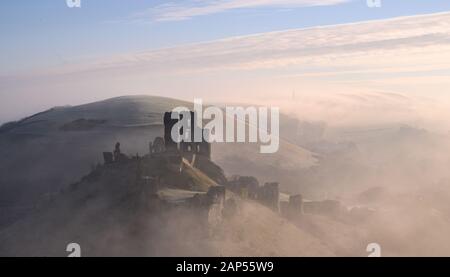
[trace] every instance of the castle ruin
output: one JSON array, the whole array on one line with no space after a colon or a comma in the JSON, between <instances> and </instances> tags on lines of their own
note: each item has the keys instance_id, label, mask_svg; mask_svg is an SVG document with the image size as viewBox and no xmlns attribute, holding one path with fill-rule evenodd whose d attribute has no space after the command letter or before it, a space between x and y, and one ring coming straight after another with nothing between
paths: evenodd
<instances>
[{"instance_id":1,"label":"castle ruin","mask_svg":"<svg viewBox=\"0 0 450 277\"><path fill-rule=\"evenodd\" d=\"M184 118L182 118L183 114L178 114L178 119L173 119L172 117L174 113L172 112L166 112L164 116L164 140L166 151L171 151L169 152L178 151L183 157L187 157L191 158L195 155L200 155L205 157L211 160L211 145L206 139L203 134L207 133L202 127L195 124L195 113L191 111L189 120L191 129L189 130L181 130L182 133L187 132L190 134L191 138L190 142L185 142L183 141L179 143L175 142L172 137L172 130L175 124ZM202 142L194 142L194 134L196 128L200 128L202 135Z\"/></svg>"}]
</instances>

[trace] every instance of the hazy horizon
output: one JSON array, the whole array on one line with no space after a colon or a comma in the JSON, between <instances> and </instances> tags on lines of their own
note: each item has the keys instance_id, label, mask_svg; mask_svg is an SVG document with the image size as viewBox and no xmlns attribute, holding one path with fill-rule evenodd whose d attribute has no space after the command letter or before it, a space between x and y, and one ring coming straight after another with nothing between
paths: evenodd
<instances>
[{"instance_id":1,"label":"hazy horizon","mask_svg":"<svg viewBox=\"0 0 450 277\"><path fill-rule=\"evenodd\" d=\"M67 246L78 246L83 256L264 256L450 256L450 205L450 77L450 1L446 0L142 0L80 0L81 7L70 6L77 0L4 1L0 10L0 99L0 192L0 256L68 256ZM244 109L203 108L205 114L187 113L180 117L166 113L200 98L204 104L251 104L246 115ZM34 115L22 121L1 124Z\"/></svg>"},{"instance_id":2,"label":"hazy horizon","mask_svg":"<svg viewBox=\"0 0 450 277\"><path fill-rule=\"evenodd\" d=\"M34 65L18 69L12 66L13 58L25 51L25 46L12 48L13 40L2 47L11 47L0 55L5 62L0 75L0 92L1 96L0 123L16 120L55 106L76 105L127 95L149 95L164 96L190 101L200 97L206 102L267 104L280 106L285 113L295 113L302 118L334 119L344 111L351 111L348 118L378 118L382 109L386 121L394 118L418 126L441 124L444 129L450 126L447 121L450 102L445 89L449 84L450 17L449 6L441 1L427 5L410 0L407 10L400 13L403 1L383 2L382 8L369 8L364 1L341 1L317 1L313 6L307 1L272 1L260 2L232 1L228 4L220 3L180 1L169 8L154 1L144 1L149 8L145 13L119 12L119 4L112 4L108 12L115 9L115 14L105 14L95 22L81 16L100 7L83 0L81 8L74 9L46 4L39 8L45 14L52 9L57 9L64 13L47 19L66 22L60 18L63 14L70 15L72 23L79 22L80 29L69 29L75 43L81 47L53 57L44 62L39 59L39 48L46 53L58 53L67 37L52 37L57 34L38 32L28 39L40 45L45 41L45 35L54 38L45 51L41 46L33 53L26 53L28 60L20 59L20 64ZM92 28L109 28L113 26L125 26L131 30L145 28L149 31L155 27L165 31L167 43L158 45L159 35L155 36L155 43L145 51L146 42L138 48L133 47L138 42L130 40L125 48L111 50L115 45L108 47L103 43L91 55L81 54L82 48L91 44L79 39L86 36L89 28L82 22L94 24ZM178 32L170 26L196 25L200 22L221 22L222 18L246 20L242 17L257 11L262 13L245 19L257 23L272 16L290 17L298 13L326 14L334 12L337 16L333 22L325 19L293 21L289 24L270 29L270 25L261 23L254 31L242 25L242 34L234 35L223 25L222 31L196 26L199 35L189 40L177 41ZM111 41L125 41L140 34L125 35L123 30L118 30L115 36L111 34ZM19 20L8 17L1 20L14 29ZM28 26L25 20L23 32L30 33L35 27ZM5 10L18 10L11 4L7 4ZM37 25L47 26L48 20L44 20ZM275 10L276 15L265 14L269 10ZM361 11L359 17L351 11ZM320 111L324 108L328 111L326 115ZM427 11L435 13L422 15ZM30 20L39 15L33 14Z\"/></svg>"}]
</instances>

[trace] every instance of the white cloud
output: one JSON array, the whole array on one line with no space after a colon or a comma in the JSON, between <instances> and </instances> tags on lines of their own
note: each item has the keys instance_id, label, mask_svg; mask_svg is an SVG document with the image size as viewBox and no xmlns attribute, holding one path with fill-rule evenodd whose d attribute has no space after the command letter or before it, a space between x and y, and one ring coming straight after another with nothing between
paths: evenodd
<instances>
[{"instance_id":1,"label":"white cloud","mask_svg":"<svg viewBox=\"0 0 450 277\"><path fill-rule=\"evenodd\" d=\"M9 93L0 93L3 101L0 113L12 112L20 99L29 99L31 94L41 92L31 103L38 103L46 99L53 102L46 105L84 102L126 94L155 94L192 100L195 96L214 101L265 101L270 104L283 99L289 104L292 91L296 90L307 108L316 107L318 112L310 114L318 117L324 105L328 105L328 116L333 119L342 114L341 118L365 118L363 113L375 113L377 118L385 117L388 121L393 113L405 114L414 109L424 109L430 106L414 103L411 99L431 98L439 105L446 105L441 110L450 111L450 96L446 90L450 85L450 12L423 16L417 16L333 26L275 32L230 38L211 42L116 56L107 59L77 64L40 72L34 75L0 80L0 90ZM350 103L347 96L344 105L342 97L332 98L331 94L360 95L369 98L381 92L397 93L408 97L408 101L389 106L386 99L381 102L371 101ZM442 117L436 108L426 116ZM383 107L391 107L392 113L384 112ZM302 111L298 102L294 109ZM317 99L316 104L307 104L314 102L312 98Z\"/></svg>"},{"instance_id":2,"label":"white cloud","mask_svg":"<svg viewBox=\"0 0 450 277\"><path fill-rule=\"evenodd\" d=\"M56 72L88 72L106 70L141 70L148 67L149 72L160 75L186 72L193 74L200 72L226 71L230 73L240 71L273 70L276 75L281 69L285 75L326 76L348 73L377 73L394 74L402 72L415 72L450 69L450 12L432 15L407 17L385 20L274 32L224 39L216 41L112 57L110 59L75 65L62 69L57 67Z\"/></svg>"},{"instance_id":3,"label":"white cloud","mask_svg":"<svg viewBox=\"0 0 450 277\"><path fill-rule=\"evenodd\" d=\"M145 12L133 15L133 19L138 20L145 20L150 19L158 21L175 21L184 20L199 16L214 14L239 9L256 8L271 7L290 8L314 6L336 5L351 1L349 0L183 0L185 1L171 2L157 6Z\"/></svg>"}]
</instances>

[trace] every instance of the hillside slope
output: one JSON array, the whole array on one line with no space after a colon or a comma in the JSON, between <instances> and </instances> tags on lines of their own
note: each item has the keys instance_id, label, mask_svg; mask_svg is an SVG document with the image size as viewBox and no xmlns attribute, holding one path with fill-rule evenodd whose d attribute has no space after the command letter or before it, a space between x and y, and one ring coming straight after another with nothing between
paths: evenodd
<instances>
[{"instance_id":1,"label":"hillside slope","mask_svg":"<svg viewBox=\"0 0 450 277\"><path fill-rule=\"evenodd\" d=\"M220 221L211 223L208 219L209 212L207 207L192 205L189 199L195 199L196 195L203 195L214 183L205 173L184 163L183 172L171 174L169 169L152 162L152 158L145 157L120 163L100 166L77 183L44 202L32 215L0 231L0 256L68 256L65 247L72 241L81 245L83 256L266 256L335 256L319 239L297 227L269 209L254 201L243 200L227 191L227 199L232 198L238 205L237 212L222 217ZM138 173L160 176L157 195L150 192L148 183L144 182ZM186 187L186 180L191 180L192 187Z\"/></svg>"},{"instance_id":2,"label":"hillside slope","mask_svg":"<svg viewBox=\"0 0 450 277\"><path fill-rule=\"evenodd\" d=\"M148 153L148 143L163 134L162 114L179 106L190 107L190 103L173 99L149 96L126 96L74 107L59 107L29 117L21 121L4 125L0 130L0 154L3 158L0 168L0 205L6 213L0 215L0 226L12 222L35 206L38 201L65 188L90 171L97 163L102 162L102 151L112 151L116 142L121 142L122 152L131 155ZM267 172L268 166L274 174L284 171L284 164L291 164L301 167L309 167L316 162L311 152L297 147L297 153L291 151L292 146L282 143L280 152L275 155L261 157L255 145L248 146L244 144L213 145L213 158L230 175L238 173L236 168L248 168L247 175L257 175L262 172ZM236 159L234 163L229 162L229 158Z\"/></svg>"}]
</instances>

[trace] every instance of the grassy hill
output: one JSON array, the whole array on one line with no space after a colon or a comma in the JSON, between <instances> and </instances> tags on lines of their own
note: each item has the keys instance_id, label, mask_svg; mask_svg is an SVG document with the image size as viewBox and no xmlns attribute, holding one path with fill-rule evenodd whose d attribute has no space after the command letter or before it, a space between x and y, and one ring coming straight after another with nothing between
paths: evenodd
<instances>
[{"instance_id":1,"label":"grassy hill","mask_svg":"<svg viewBox=\"0 0 450 277\"><path fill-rule=\"evenodd\" d=\"M122 152L132 155L138 153L142 156L148 152L148 143L163 134L162 114L179 106L191 107L190 103L174 99L150 96L124 96L79 106L57 107L26 118L20 121L6 124L0 130L0 154L3 158L0 168L0 206L8 210L7 215L0 215L0 226L12 221L34 207L41 199L58 192L88 173L97 163L103 162L102 151L112 151L116 142L121 142ZM213 145L213 159L230 175L238 173L259 176L263 180L272 181L280 176L288 176L287 171L310 166L316 164L312 153L290 143L282 141L279 153L272 155L260 155L257 145L237 144ZM289 181L294 185L297 181L294 175L292 180L284 180L285 185ZM242 172L243 167L246 171Z\"/></svg>"}]
</instances>

